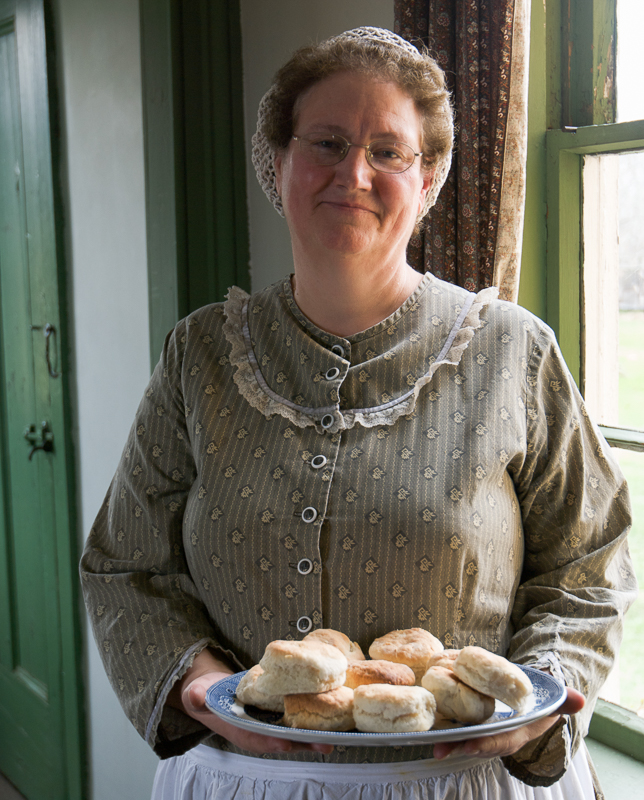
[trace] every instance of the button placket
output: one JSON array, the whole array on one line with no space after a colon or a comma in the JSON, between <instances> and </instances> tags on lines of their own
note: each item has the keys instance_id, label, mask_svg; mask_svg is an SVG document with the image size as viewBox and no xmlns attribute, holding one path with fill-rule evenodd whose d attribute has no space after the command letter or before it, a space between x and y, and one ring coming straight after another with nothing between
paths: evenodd
<instances>
[{"instance_id":1,"label":"button placket","mask_svg":"<svg viewBox=\"0 0 644 800\"><path fill-rule=\"evenodd\" d=\"M343 345L335 344L330 349L334 356L337 356L343 359L342 363L337 363L333 364L333 359L331 359L331 365L327 367L325 371L321 371L318 375L331 386L327 398L329 402L329 406L334 406L337 410L332 412L330 411L322 415L317 421L324 432L328 432L336 423L339 419L339 407L340 389L348 374L350 364L346 356L346 349Z\"/></svg>"},{"instance_id":2,"label":"button placket","mask_svg":"<svg viewBox=\"0 0 644 800\"><path fill-rule=\"evenodd\" d=\"M298 561L290 562L289 566L298 572L297 584L301 586L300 602L307 604L299 607L300 612L305 612L300 617L290 618L289 625L294 628L302 635L319 626L317 616L321 613L316 611L315 623L306 608L322 609L321 583L320 537L331 487L333 471L339 448L340 435L324 436L320 439L320 434L312 431L318 447L322 444L326 454L316 451L316 446L306 448L312 453L308 460L308 467L315 476L306 497L307 506L295 512L300 518L301 531L306 534L301 540L304 546ZM309 531L314 535L310 538Z\"/></svg>"}]
</instances>

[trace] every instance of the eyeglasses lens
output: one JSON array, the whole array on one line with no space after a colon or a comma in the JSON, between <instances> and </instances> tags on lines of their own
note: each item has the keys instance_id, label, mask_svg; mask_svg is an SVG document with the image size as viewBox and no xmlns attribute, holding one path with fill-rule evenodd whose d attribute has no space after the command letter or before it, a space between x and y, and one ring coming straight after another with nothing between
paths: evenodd
<instances>
[{"instance_id":1,"label":"eyeglasses lens","mask_svg":"<svg viewBox=\"0 0 644 800\"><path fill-rule=\"evenodd\" d=\"M351 146L361 147L365 149L367 159L373 168L379 171L389 173L397 173L404 172L414 163L415 153L412 147L404 143L385 141L372 141L368 146L352 144L342 137L332 134L312 134L306 136L296 137L301 151L310 162L317 165L330 166L337 164L345 158Z\"/></svg>"}]
</instances>

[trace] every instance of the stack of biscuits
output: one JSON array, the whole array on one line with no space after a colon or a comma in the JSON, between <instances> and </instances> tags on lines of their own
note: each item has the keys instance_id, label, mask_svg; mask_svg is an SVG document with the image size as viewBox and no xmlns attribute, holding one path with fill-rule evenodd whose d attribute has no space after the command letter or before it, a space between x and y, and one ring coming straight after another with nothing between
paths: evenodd
<instances>
[{"instance_id":1,"label":"stack of biscuits","mask_svg":"<svg viewBox=\"0 0 644 800\"><path fill-rule=\"evenodd\" d=\"M285 714L282 722L289 727L327 731L400 732L425 731L457 725L481 724L494 713L496 698L520 713L526 710L533 687L521 669L504 658L478 647L466 647L461 650L445 650L439 640L423 628L393 631L375 640L368 649L370 658L366 659L360 647L341 632L328 629L315 630L299 641L279 640L269 643L260 662L244 675L235 693L242 703Z\"/></svg>"}]
</instances>

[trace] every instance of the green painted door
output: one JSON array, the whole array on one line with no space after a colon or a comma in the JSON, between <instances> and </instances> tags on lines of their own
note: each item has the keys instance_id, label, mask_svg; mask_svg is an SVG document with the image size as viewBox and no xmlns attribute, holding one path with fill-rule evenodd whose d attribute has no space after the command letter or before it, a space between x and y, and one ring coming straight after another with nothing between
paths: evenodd
<instances>
[{"instance_id":1,"label":"green painted door","mask_svg":"<svg viewBox=\"0 0 644 800\"><path fill-rule=\"evenodd\" d=\"M53 190L44 16L41 0L0 0L0 769L29 800L70 800L82 797L78 646L78 613L76 601L75 540L70 492L69 433L66 366L64 355Z\"/></svg>"}]
</instances>

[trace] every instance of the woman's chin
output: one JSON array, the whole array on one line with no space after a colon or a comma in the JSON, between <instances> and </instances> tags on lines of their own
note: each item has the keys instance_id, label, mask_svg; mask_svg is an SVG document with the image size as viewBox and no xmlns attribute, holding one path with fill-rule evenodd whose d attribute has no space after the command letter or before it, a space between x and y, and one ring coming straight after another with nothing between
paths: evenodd
<instances>
[{"instance_id":1,"label":"woman's chin","mask_svg":"<svg viewBox=\"0 0 644 800\"><path fill-rule=\"evenodd\" d=\"M378 245L377 237L372 232L352 226L335 226L333 229L320 236L318 240L321 246L330 252L348 256L364 254L377 251Z\"/></svg>"}]
</instances>

